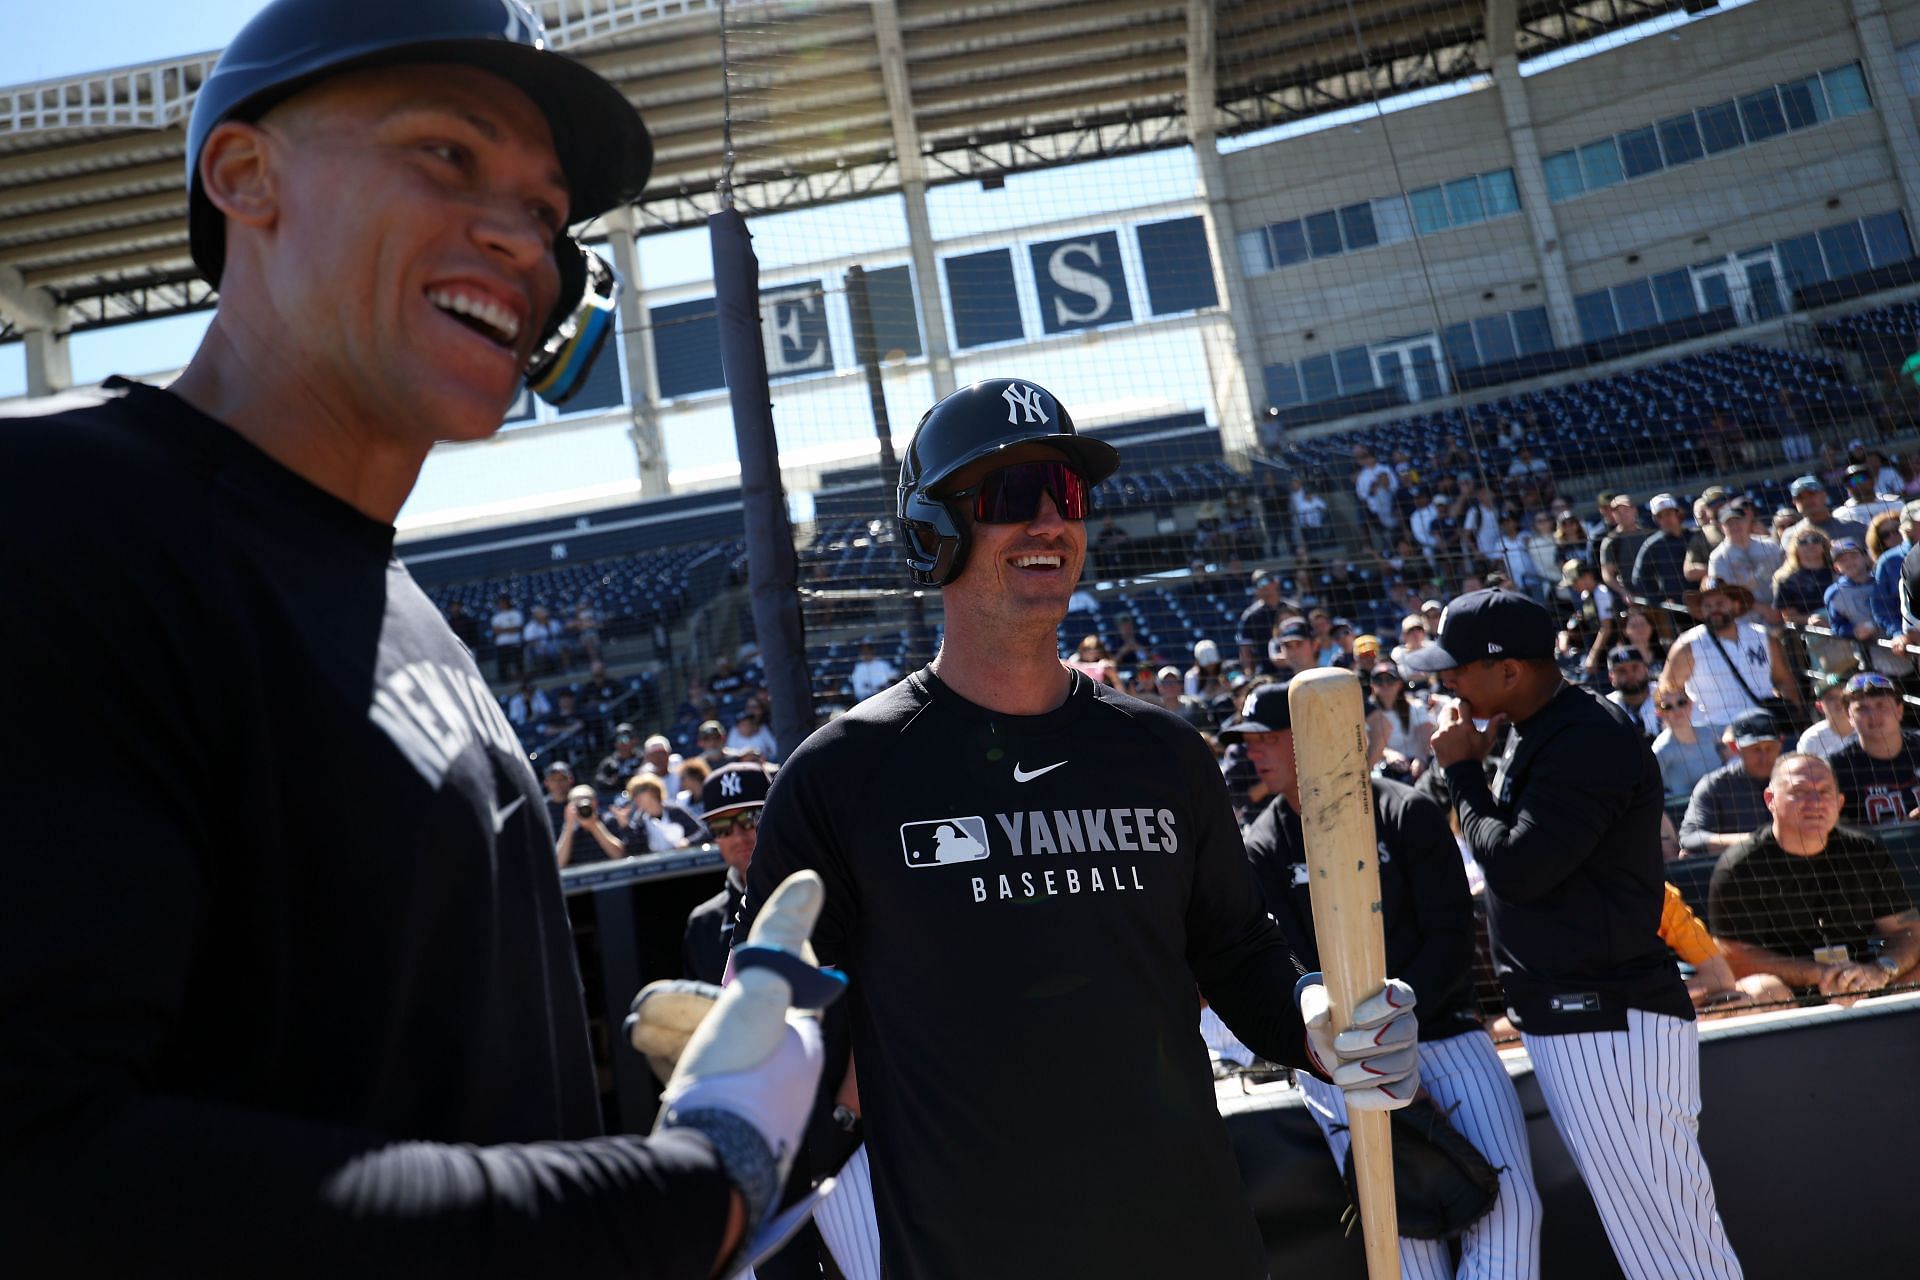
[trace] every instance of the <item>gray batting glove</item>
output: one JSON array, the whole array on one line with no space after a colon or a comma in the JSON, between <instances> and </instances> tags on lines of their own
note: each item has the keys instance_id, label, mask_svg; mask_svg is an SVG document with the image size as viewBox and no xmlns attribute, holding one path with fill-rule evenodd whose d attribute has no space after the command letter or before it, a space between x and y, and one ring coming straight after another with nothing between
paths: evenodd
<instances>
[{"instance_id":1,"label":"gray batting glove","mask_svg":"<svg viewBox=\"0 0 1920 1280\"><path fill-rule=\"evenodd\" d=\"M1419 1088L1415 994L1410 986L1399 979L1387 979L1381 991L1357 1004L1345 1029L1333 1031L1328 992L1317 972L1306 975L1296 985L1295 996L1307 1033L1309 1051L1318 1072L1343 1091L1348 1110L1383 1111L1404 1107L1412 1101Z\"/></svg>"}]
</instances>

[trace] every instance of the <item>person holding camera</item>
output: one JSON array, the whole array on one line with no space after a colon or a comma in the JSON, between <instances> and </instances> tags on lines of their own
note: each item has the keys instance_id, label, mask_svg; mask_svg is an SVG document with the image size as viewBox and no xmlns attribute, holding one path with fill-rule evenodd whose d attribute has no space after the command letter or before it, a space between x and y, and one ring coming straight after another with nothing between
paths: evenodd
<instances>
[{"instance_id":1,"label":"person holding camera","mask_svg":"<svg viewBox=\"0 0 1920 1280\"><path fill-rule=\"evenodd\" d=\"M628 857L626 845L600 817L595 789L589 784L580 784L570 789L560 832L556 842L556 858L560 868ZM579 835L584 829L586 837Z\"/></svg>"}]
</instances>

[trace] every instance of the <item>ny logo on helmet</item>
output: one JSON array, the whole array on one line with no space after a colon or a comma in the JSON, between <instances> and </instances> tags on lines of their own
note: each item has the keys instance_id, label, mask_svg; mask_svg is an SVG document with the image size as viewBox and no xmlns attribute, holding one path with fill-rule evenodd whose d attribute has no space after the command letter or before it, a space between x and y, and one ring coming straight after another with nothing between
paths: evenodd
<instances>
[{"instance_id":1,"label":"ny logo on helmet","mask_svg":"<svg viewBox=\"0 0 1920 1280\"><path fill-rule=\"evenodd\" d=\"M529 44L535 47L544 47L544 28L542 23L523 0L500 0L506 15L506 25L502 31L506 38L517 43Z\"/></svg>"},{"instance_id":2,"label":"ny logo on helmet","mask_svg":"<svg viewBox=\"0 0 1920 1280\"><path fill-rule=\"evenodd\" d=\"M723 796L737 796L741 794L742 784L742 776L736 773L723 776L721 780L721 792Z\"/></svg>"},{"instance_id":3,"label":"ny logo on helmet","mask_svg":"<svg viewBox=\"0 0 1920 1280\"><path fill-rule=\"evenodd\" d=\"M1051 422L1045 410L1041 391L1037 388L1015 383L1010 385L1001 393L1009 406L1008 421L1011 425L1021 423L1020 411L1024 410L1026 423L1038 422L1043 424Z\"/></svg>"}]
</instances>

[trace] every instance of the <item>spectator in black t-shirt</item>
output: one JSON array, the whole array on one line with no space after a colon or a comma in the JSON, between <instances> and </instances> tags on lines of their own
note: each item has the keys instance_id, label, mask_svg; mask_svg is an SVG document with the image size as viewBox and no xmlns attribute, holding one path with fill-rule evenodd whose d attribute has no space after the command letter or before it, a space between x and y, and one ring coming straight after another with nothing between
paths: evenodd
<instances>
[{"instance_id":1,"label":"spectator in black t-shirt","mask_svg":"<svg viewBox=\"0 0 1920 1280\"><path fill-rule=\"evenodd\" d=\"M1251 676L1262 668L1268 643L1280 618L1280 593L1278 576L1271 570L1261 569L1251 575L1254 598L1241 613L1235 636L1239 649L1239 665L1243 672Z\"/></svg>"},{"instance_id":2,"label":"spectator in black t-shirt","mask_svg":"<svg viewBox=\"0 0 1920 1280\"><path fill-rule=\"evenodd\" d=\"M717 698L724 698L745 688L746 680L743 674L735 670L732 655L723 652L717 657L713 671L706 681L706 689Z\"/></svg>"},{"instance_id":3,"label":"spectator in black t-shirt","mask_svg":"<svg viewBox=\"0 0 1920 1280\"><path fill-rule=\"evenodd\" d=\"M569 762L556 760L547 765L543 775L547 795L546 806L549 821L556 841L563 827L568 794L575 785L574 773Z\"/></svg>"},{"instance_id":4,"label":"spectator in black t-shirt","mask_svg":"<svg viewBox=\"0 0 1920 1280\"><path fill-rule=\"evenodd\" d=\"M628 849L621 835L602 818L594 788L584 783L570 789L566 800L560 833L556 838L556 857L560 868L627 857Z\"/></svg>"},{"instance_id":5,"label":"spectator in black t-shirt","mask_svg":"<svg viewBox=\"0 0 1920 1280\"><path fill-rule=\"evenodd\" d=\"M1631 579L1640 549L1653 533L1639 526L1637 509L1630 495L1616 493L1609 505L1614 527L1600 542L1598 565L1602 580L1618 601L1623 601L1635 593Z\"/></svg>"},{"instance_id":6,"label":"spectator in black t-shirt","mask_svg":"<svg viewBox=\"0 0 1920 1280\"><path fill-rule=\"evenodd\" d=\"M594 775L594 784L602 794L613 795L623 791L626 783L645 763L640 753L640 739L631 723L623 722L615 726L612 752L602 759Z\"/></svg>"},{"instance_id":7,"label":"spectator in black t-shirt","mask_svg":"<svg viewBox=\"0 0 1920 1280\"><path fill-rule=\"evenodd\" d=\"M1904 980L1920 958L1920 919L1897 869L1878 839L1866 832L1837 826L1841 797L1828 763L1813 756L1790 752L1777 761L1765 794L1772 821L1728 851L1715 869L1709 891L1709 920L1737 977L1768 973L1795 987L1830 997L1857 998Z\"/></svg>"},{"instance_id":8,"label":"spectator in black t-shirt","mask_svg":"<svg viewBox=\"0 0 1920 1280\"><path fill-rule=\"evenodd\" d=\"M1845 696L1853 737L1829 758L1843 799L1845 815L1858 825L1877 826L1920 818L1920 733L1903 729L1904 703L1895 682L1883 675L1869 672L1852 676L1845 685Z\"/></svg>"},{"instance_id":9,"label":"spectator in black t-shirt","mask_svg":"<svg viewBox=\"0 0 1920 1280\"><path fill-rule=\"evenodd\" d=\"M623 685L608 676L604 662L594 661L591 666L588 680L582 686L583 694L588 704L599 706L616 701L628 692Z\"/></svg>"},{"instance_id":10,"label":"spectator in black t-shirt","mask_svg":"<svg viewBox=\"0 0 1920 1280\"><path fill-rule=\"evenodd\" d=\"M1657 529L1642 542L1631 567L1631 583L1634 595L1655 602L1679 602L1697 578L1705 576L1704 567L1707 551L1703 536L1687 532L1680 502L1670 493L1656 494L1649 504ZM1696 541L1700 568L1697 572L1689 572L1689 554L1696 550Z\"/></svg>"}]
</instances>

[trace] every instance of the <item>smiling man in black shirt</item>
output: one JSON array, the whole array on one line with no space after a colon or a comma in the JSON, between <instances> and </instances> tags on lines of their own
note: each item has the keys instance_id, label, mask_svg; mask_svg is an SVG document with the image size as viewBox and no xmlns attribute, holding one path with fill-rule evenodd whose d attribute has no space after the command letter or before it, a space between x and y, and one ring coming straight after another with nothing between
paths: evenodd
<instances>
[{"instance_id":1,"label":"smiling man in black shirt","mask_svg":"<svg viewBox=\"0 0 1920 1280\"><path fill-rule=\"evenodd\" d=\"M765 806L740 923L748 925L772 886L800 868L819 871L829 900L812 942L821 960L849 970L854 1045L886 1273L915 1280L1127 1275L1249 1280L1267 1275L1265 1252L1240 1188L1197 1025L1202 994L1245 1043L1272 1060L1307 1066L1307 1036L1357 1108L1395 1106L1411 1094L1411 990L1398 982L1355 1013L1388 1029L1358 1033L1339 1047L1367 1061L1337 1061L1332 1036L1303 1025L1301 1009L1319 1010L1325 989L1309 983L1295 1005L1299 968L1260 902L1219 771L1204 740L1177 716L1089 680L1058 661L1055 634L1085 559L1088 494L1118 463L1111 446L1076 434L1066 409L1036 384L996 378L954 392L925 415L903 461L898 506L910 572L921 585L942 587L947 631L936 660L812 735L782 769ZM1090 1063L1094 1083L1076 1086L1070 1070Z\"/></svg>"},{"instance_id":2,"label":"smiling man in black shirt","mask_svg":"<svg viewBox=\"0 0 1920 1280\"><path fill-rule=\"evenodd\" d=\"M13 1276L708 1276L764 1210L804 1117L818 1060L742 1052L729 1070L707 1047L744 1046L733 1011L780 1040L785 984L750 973L728 993L656 1138L604 1134L581 991L541 787L467 650L394 554L394 521L435 441L487 438L586 298L591 267L565 228L638 196L651 148L632 105L592 71L549 50L530 11L502 0L276 0L237 35L197 93L187 145L191 251L220 303L192 365L168 391L116 381L94 406L0 425L0 512L16 555L0 620L0 656L33 678L0 681L0 720L33 725L50 754L85 754L114 779L114 800L94 821L121 856L69 858L72 813L42 805L19 770L4 771L0 914L0 1253Z\"/></svg>"}]
</instances>

